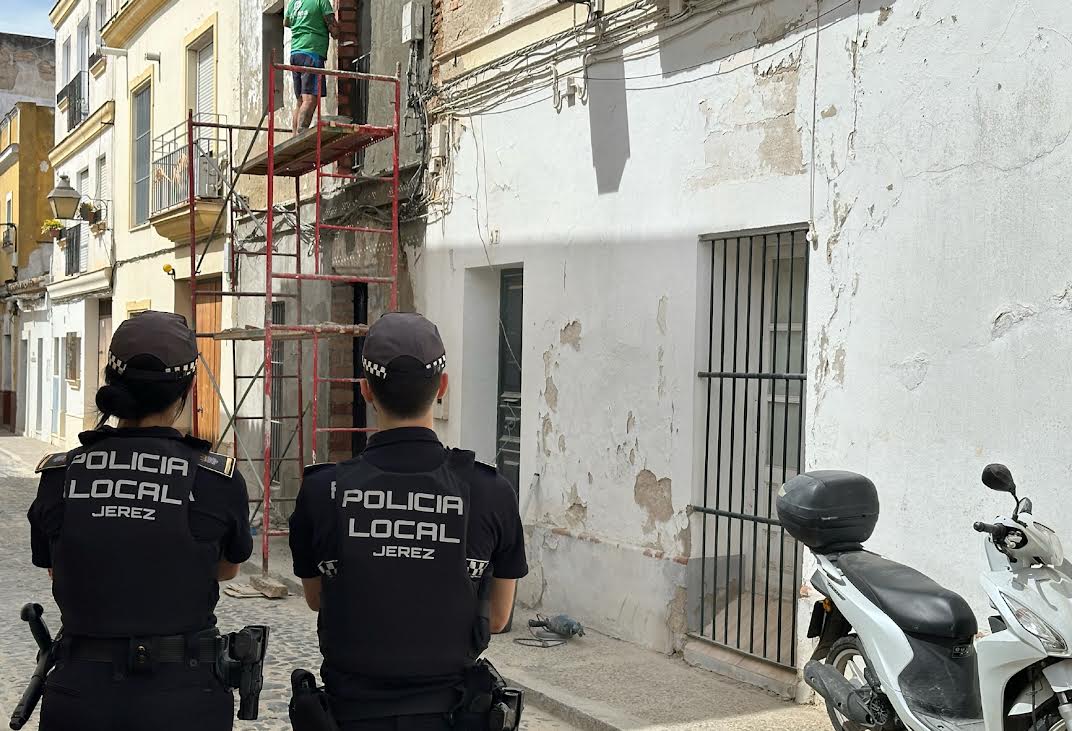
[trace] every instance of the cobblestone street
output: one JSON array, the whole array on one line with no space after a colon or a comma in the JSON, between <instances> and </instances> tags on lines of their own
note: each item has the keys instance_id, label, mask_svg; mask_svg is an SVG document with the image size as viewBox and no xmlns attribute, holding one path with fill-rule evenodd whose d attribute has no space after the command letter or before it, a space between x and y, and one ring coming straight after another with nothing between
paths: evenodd
<instances>
[{"instance_id":1,"label":"cobblestone street","mask_svg":"<svg viewBox=\"0 0 1072 731\"><path fill-rule=\"evenodd\" d=\"M49 579L46 572L30 564L29 530L25 515L36 489L36 482L29 467L0 451L0 487L4 498L0 503L0 532L4 537L4 550L0 558L0 703L5 725L34 667L36 647L25 624L19 620L19 610L25 602L35 601L45 606L45 623L54 633L58 626L58 611L52 599ZM292 596L281 600L231 598L222 593L217 610L218 622L222 631L231 631L248 624L266 624L272 626L259 719L255 722L236 722L236 728L260 731L274 731L290 728L287 713L290 673L296 666L319 672L319 658L316 644L315 615L307 609L301 597ZM531 731L554 729L570 731L573 727L529 704L523 726ZM37 729L37 712L26 729ZM248 579L241 574L236 581L244 582Z\"/></svg>"}]
</instances>

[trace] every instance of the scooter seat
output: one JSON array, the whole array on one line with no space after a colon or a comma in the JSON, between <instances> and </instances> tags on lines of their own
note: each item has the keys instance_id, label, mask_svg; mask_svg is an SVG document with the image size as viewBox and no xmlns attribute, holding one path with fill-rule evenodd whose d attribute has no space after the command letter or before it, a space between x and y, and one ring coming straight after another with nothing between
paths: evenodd
<instances>
[{"instance_id":1,"label":"scooter seat","mask_svg":"<svg viewBox=\"0 0 1072 731\"><path fill-rule=\"evenodd\" d=\"M965 639L974 637L978 630L976 617L968 604L960 595L939 585L933 580L916 570L866 551L841 553L836 560L836 564L851 584L888 616L906 633L952 639Z\"/></svg>"}]
</instances>

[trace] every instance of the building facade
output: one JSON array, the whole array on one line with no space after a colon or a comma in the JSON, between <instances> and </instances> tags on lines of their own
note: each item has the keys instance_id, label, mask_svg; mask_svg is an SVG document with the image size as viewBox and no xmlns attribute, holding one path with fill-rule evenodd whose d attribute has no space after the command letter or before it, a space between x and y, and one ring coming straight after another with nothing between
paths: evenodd
<instances>
[{"instance_id":1,"label":"building facade","mask_svg":"<svg viewBox=\"0 0 1072 731\"><path fill-rule=\"evenodd\" d=\"M9 283L36 276L31 261L40 246L51 249L51 240L41 233L41 225L49 216L46 198L52 178L48 157L53 138L53 108L32 102L17 102L0 121L0 228L0 282ZM24 355L20 352L18 330L18 307L13 299L3 302L4 331L0 345L0 424L13 431L17 421L19 380L19 364Z\"/></svg>"},{"instance_id":2,"label":"building facade","mask_svg":"<svg viewBox=\"0 0 1072 731\"><path fill-rule=\"evenodd\" d=\"M48 217L45 197L50 189L52 175L48 154L53 142L53 99L50 93L54 79L54 43L53 39L0 33L0 146L0 284L5 290L0 296L0 427L21 432L28 416L37 416L27 392L32 339L24 339L20 324L24 312L32 320L35 301L43 296L43 276L48 272L48 263L42 259L41 247L51 249L51 240L40 232L42 224ZM40 332L41 337L50 337L48 333Z\"/></svg>"},{"instance_id":3,"label":"building facade","mask_svg":"<svg viewBox=\"0 0 1072 731\"><path fill-rule=\"evenodd\" d=\"M970 523L1004 506L977 483L986 462L1006 461L1056 523L1066 516L1059 486L1067 470L1068 337L1070 268L1059 214L1071 95L1053 84L1051 70L1067 60L1072 25L1059 2L1012 8L955 2L706 2L561 4L531 0L435 3L431 26L438 96L432 101L428 235L412 274L416 307L437 317L451 355L452 397L443 431L449 441L475 447L484 459L516 462L532 572L518 595L526 606L580 616L596 629L793 694L805 652L811 558L778 528L772 506L779 485L801 469L838 468L868 473L879 487L884 512L872 546L964 594L983 617L987 606L974 581L979 545Z\"/></svg>"},{"instance_id":4,"label":"building facade","mask_svg":"<svg viewBox=\"0 0 1072 731\"><path fill-rule=\"evenodd\" d=\"M52 409L51 437L55 443L72 447L78 445L78 433L96 424L95 396L112 331L111 306L113 269L116 239L113 175L117 150L122 148L114 134L115 118L115 91L122 76L115 68L118 58L104 55L101 33L113 10L111 0L81 0L56 3L49 16L56 31L56 144L50 155L58 184L65 179L83 198L74 219L62 221L52 249L51 281L48 288L52 334L45 354L46 372L43 379L51 383L50 402Z\"/></svg>"},{"instance_id":5,"label":"building facade","mask_svg":"<svg viewBox=\"0 0 1072 731\"><path fill-rule=\"evenodd\" d=\"M217 124L234 118L235 86L238 73L234 55L237 8L230 2L181 3L174 0L135 0L116 7L102 31L103 43L121 53L113 59L122 79L114 91L116 139L124 141L116 152L114 218L117 231L114 267L113 319L116 323L146 308L183 313L198 332L215 332L231 321L231 302L217 294L227 273L226 236L228 229L223 182L237 153L220 129L196 126L191 133L190 122ZM197 412L184 414L181 423L211 441L219 435L225 419L210 379L200 378L197 387ZM221 347L210 338L201 338L202 355L220 383L229 383L228 362ZM192 181L196 222L191 232L190 199ZM201 292L194 307L193 289Z\"/></svg>"}]
</instances>

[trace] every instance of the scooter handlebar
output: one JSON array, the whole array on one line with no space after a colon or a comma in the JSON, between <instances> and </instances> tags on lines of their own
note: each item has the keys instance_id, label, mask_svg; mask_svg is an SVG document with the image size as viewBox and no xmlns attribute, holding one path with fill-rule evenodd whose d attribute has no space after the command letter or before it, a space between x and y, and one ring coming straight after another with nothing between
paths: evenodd
<instances>
[{"instance_id":1,"label":"scooter handlebar","mask_svg":"<svg viewBox=\"0 0 1072 731\"><path fill-rule=\"evenodd\" d=\"M976 532L985 533L989 534L995 541L1000 541L1004 539L1009 529L1005 526L996 524L990 524L982 522L975 522L973 527Z\"/></svg>"}]
</instances>

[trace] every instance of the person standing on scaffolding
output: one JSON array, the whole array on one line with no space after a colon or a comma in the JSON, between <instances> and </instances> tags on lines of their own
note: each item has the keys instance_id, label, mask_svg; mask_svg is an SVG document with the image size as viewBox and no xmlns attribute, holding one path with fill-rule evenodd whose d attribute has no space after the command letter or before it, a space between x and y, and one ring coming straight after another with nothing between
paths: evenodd
<instances>
[{"instance_id":1,"label":"person standing on scaffolding","mask_svg":"<svg viewBox=\"0 0 1072 731\"><path fill-rule=\"evenodd\" d=\"M220 636L214 614L221 581L233 579L252 551L246 486L231 457L210 452L211 444L174 430L194 382L199 355L195 336L181 315L147 310L121 323L112 336L102 384L94 397L101 416L97 428L78 435L82 447L45 456L37 466L41 484L29 511L33 565L48 569L62 621L55 669L47 676L40 722L42 731L128 729L132 731L222 731L233 728L234 695L216 670L228 636ZM119 428L107 425L115 417Z\"/></svg>"},{"instance_id":2,"label":"person standing on scaffolding","mask_svg":"<svg viewBox=\"0 0 1072 731\"><path fill-rule=\"evenodd\" d=\"M473 452L443 447L433 428L433 406L447 389L445 348L435 325L417 313L387 312L370 328L362 350L362 397L375 408L377 429L360 455L340 463L307 466L289 526L295 574L302 580L307 605L317 612L324 691L319 691L310 672L295 670L291 717L296 731L339 728L343 731L424 731L513 729L521 719L521 692L507 688L490 664L476 659L487 647L491 633L502 631L510 617L517 579L527 574L523 529L513 488L493 467L475 461Z\"/></svg>"},{"instance_id":3,"label":"person standing on scaffolding","mask_svg":"<svg viewBox=\"0 0 1072 731\"><path fill-rule=\"evenodd\" d=\"M329 46L329 35L337 39L339 30L331 0L287 0L283 24L291 29L290 65L323 69L325 65ZM295 134L309 126L316 111L318 97L326 97L327 77L323 74L295 71L292 76L297 103L293 117L293 129Z\"/></svg>"}]
</instances>

